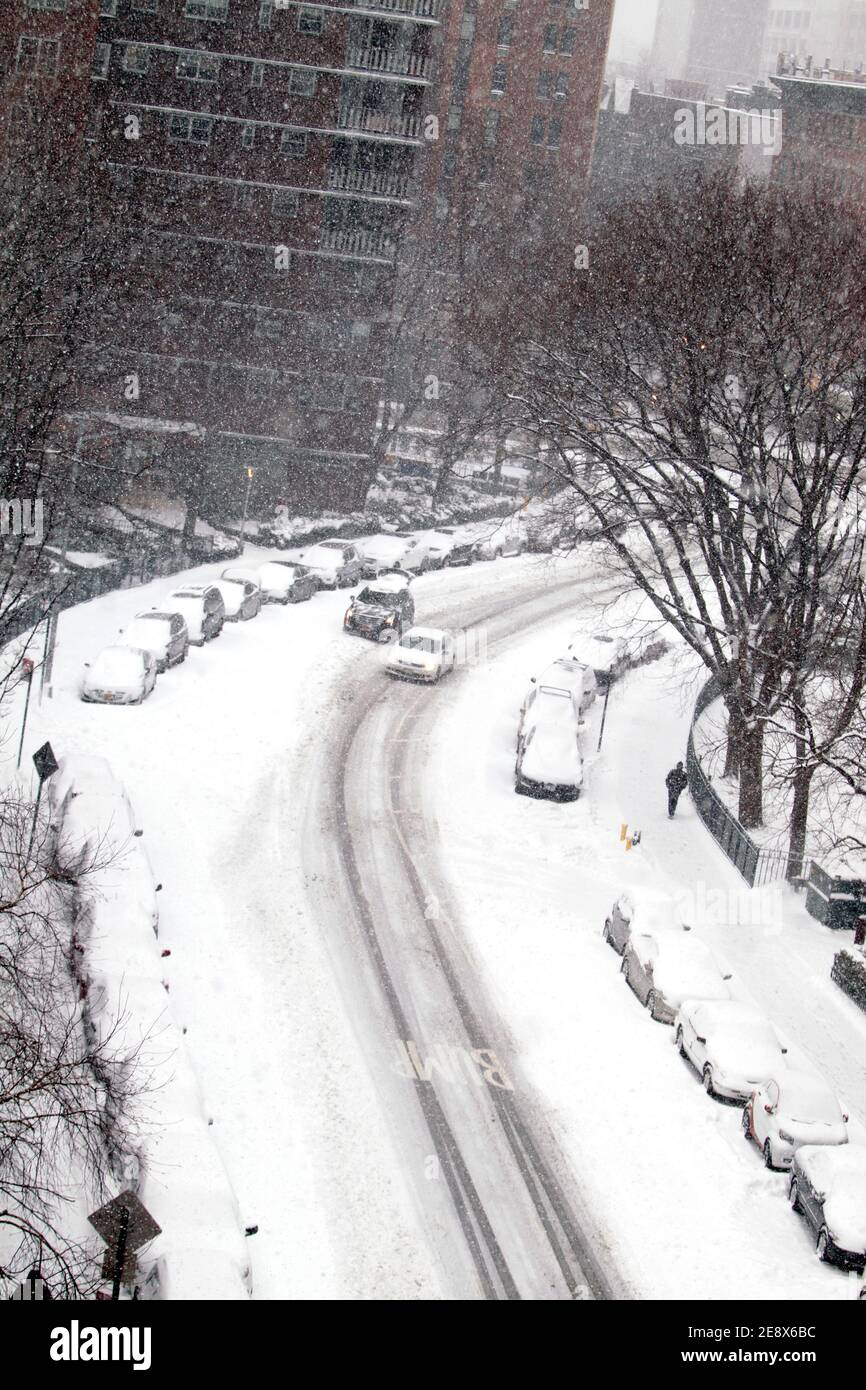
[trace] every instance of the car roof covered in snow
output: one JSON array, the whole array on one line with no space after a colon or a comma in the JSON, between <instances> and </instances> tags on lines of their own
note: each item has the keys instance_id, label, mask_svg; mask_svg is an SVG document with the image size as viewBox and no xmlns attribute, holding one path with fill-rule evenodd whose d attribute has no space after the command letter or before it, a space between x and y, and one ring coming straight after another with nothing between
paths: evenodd
<instances>
[{"instance_id":1,"label":"car roof covered in snow","mask_svg":"<svg viewBox=\"0 0 866 1390\"><path fill-rule=\"evenodd\" d=\"M420 637L436 641L441 641L447 633L447 630L421 626L414 626L404 632L400 644L404 644L407 638L412 637Z\"/></svg>"},{"instance_id":2,"label":"car roof covered in snow","mask_svg":"<svg viewBox=\"0 0 866 1390\"><path fill-rule=\"evenodd\" d=\"M825 1145L803 1146L795 1154L794 1164L808 1179L816 1191L824 1196L824 1219L831 1231L835 1242L854 1252L866 1251L866 1146L851 1143L842 1145Z\"/></svg>"},{"instance_id":3,"label":"car roof covered in snow","mask_svg":"<svg viewBox=\"0 0 866 1390\"><path fill-rule=\"evenodd\" d=\"M538 687L564 687L574 691L582 690L588 682L591 674L594 682L594 674L588 665L571 657L563 657L555 660L538 675L535 682Z\"/></svg>"}]
</instances>

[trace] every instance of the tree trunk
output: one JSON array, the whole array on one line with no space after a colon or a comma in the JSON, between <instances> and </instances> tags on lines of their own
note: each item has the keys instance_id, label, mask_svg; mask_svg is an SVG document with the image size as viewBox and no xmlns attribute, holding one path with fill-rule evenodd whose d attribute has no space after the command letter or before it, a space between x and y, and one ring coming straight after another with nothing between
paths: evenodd
<instances>
[{"instance_id":1,"label":"tree trunk","mask_svg":"<svg viewBox=\"0 0 866 1390\"><path fill-rule=\"evenodd\" d=\"M742 730L742 717L738 708L733 705L728 705L728 719L726 753L723 777L736 777L740 769L740 765Z\"/></svg>"},{"instance_id":2,"label":"tree trunk","mask_svg":"<svg viewBox=\"0 0 866 1390\"><path fill-rule=\"evenodd\" d=\"M753 828L763 824L762 788L762 776L764 728L760 721L742 725L739 737L739 819L744 827Z\"/></svg>"},{"instance_id":3,"label":"tree trunk","mask_svg":"<svg viewBox=\"0 0 866 1390\"><path fill-rule=\"evenodd\" d=\"M789 830L789 852L787 874L788 879L799 877L802 873L806 840L811 783L816 767L808 765L806 759L807 749L803 717L797 701L794 710L795 744L795 769L793 781L793 800Z\"/></svg>"}]
</instances>

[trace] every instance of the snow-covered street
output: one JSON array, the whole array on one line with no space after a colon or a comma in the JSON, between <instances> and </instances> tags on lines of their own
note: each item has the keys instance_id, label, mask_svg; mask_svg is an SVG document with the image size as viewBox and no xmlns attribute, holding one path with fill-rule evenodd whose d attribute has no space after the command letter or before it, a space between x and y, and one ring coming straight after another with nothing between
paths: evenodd
<instances>
[{"instance_id":1,"label":"snow-covered street","mask_svg":"<svg viewBox=\"0 0 866 1390\"><path fill-rule=\"evenodd\" d=\"M52 698L31 716L25 756L48 737L58 753L102 752L129 790L162 891L159 942L172 952L166 979L245 1224L260 1227L251 1245L256 1298L475 1298L479 1296L844 1299L849 1281L816 1261L805 1227L787 1209L785 1176L764 1171L758 1151L743 1142L739 1108L711 1102L672 1045L671 1030L651 1021L625 985L600 929L613 898L636 876L707 902L715 891L740 905L748 895L684 798L674 823L664 815L664 772L683 752L691 703L670 658L631 673L613 688L602 753L594 759L600 701L589 714L587 788L571 806L514 797L512 771L517 709L530 676L562 650L588 596L604 586L587 558L525 557L423 576L413 586L419 621L473 631L473 657L433 690L387 681L379 648L342 634L343 593L322 594L295 608L270 606L159 679L155 693L140 709L84 705L77 698L82 661L168 584L113 594L62 615ZM768 922L695 921L734 972L737 995L755 1001L839 1091L861 1136L866 1112L866 1018L828 980L834 942L787 889L765 889ZM620 825L642 831L641 845L625 852Z\"/></svg>"}]
</instances>

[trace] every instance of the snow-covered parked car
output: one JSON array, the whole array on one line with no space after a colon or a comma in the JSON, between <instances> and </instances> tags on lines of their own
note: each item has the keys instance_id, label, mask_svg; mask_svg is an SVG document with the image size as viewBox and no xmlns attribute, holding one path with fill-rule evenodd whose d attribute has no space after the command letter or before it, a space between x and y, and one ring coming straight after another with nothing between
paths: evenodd
<instances>
[{"instance_id":1,"label":"snow-covered parked car","mask_svg":"<svg viewBox=\"0 0 866 1390\"><path fill-rule=\"evenodd\" d=\"M215 586L223 598L225 622L249 621L259 614L263 601L260 587L256 581L222 577L215 581Z\"/></svg>"},{"instance_id":2,"label":"snow-covered parked car","mask_svg":"<svg viewBox=\"0 0 866 1390\"><path fill-rule=\"evenodd\" d=\"M364 576L362 557L355 545L345 540L330 538L317 543L300 552L298 557L322 587L333 589L351 586L361 581Z\"/></svg>"},{"instance_id":3,"label":"snow-covered parked car","mask_svg":"<svg viewBox=\"0 0 866 1390\"><path fill-rule=\"evenodd\" d=\"M593 668L599 685L603 688L614 681L623 672L628 660L628 646L624 637L599 629L589 631L578 631L572 634L567 650L573 658Z\"/></svg>"},{"instance_id":4,"label":"snow-covered parked car","mask_svg":"<svg viewBox=\"0 0 866 1390\"><path fill-rule=\"evenodd\" d=\"M525 725L520 737L515 769L515 792L563 800L578 798L583 784L583 762L579 741L580 720L577 704L571 690L546 687L540 690L531 710L531 723Z\"/></svg>"},{"instance_id":5,"label":"snow-covered parked car","mask_svg":"<svg viewBox=\"0 0 866 1390\"><path fill-rule=\"evenodd\" d=\"M374 578L381 574L395 570L401 570L415 574L422 573L430 567L428 546L417 537L406 533L391 534L379 534L363 538L357 543L363 559L365 577Z\"/></svg>"},{"instance_id":6,"label":"snow-covered parked car","mask_svg":"<svg viewBox=\"0 0 866 1390\"><path fill-rule=\"evenodd\" d=\"M318 582L309 570L302 565L279 561L270 561L263 564L258 571L258 581L266 602L287 604L308 601L318 589Z\"/></svg>"},{"instance_id":7,"label":"snow-covered parked car","mask_svg":"<svg viewBox=\"0 0 866 1390\"><path fill-rule=\"evenodd\" d=\"M456 543L455 533L446 529L433 529L419 534L417 538L418 543L426 548L425 569L440 569L447 565L452 551Z\"/></svg>"},{"instance_id":8,"label":"snow-covered parked car","mask_svg":"<svg viewBox=\"0 0 866 1390\"><path fill-rule=\"evenodd\" d=\"M158 669L157 659L149 652L127 645L113 645L103 649L91 663L86 663L80 690L81 699L86 702L113 704L140 704L154 690Z\"/></svg>"},{"instance_id":9,"label":"snow-covered parked car","mask_svg":"<svg viewBox=\"0 0 866 1390\"><path fill-rule=\"evenodd\" d=\"M55 838L56 858L70 878L123 852L133 840L141 836L128 795L104 758L87 755L67 755L59 760L59 769L49 780L49 804L51 828Z\"/></svg>"},{"instance_id":10,"label":"snow-covered parked car","mask_svg":"<svg viewBox=\"0 0 866 1390\"><path fill-rule=\"evenodd\" d=\"M689 1000L680 1007L675 1024L675 1042L681 1055L691 1063L701 1078L706 1092L710 1096L747 1101L753 1092L783 1068L787 1048L783 1046L769 1021L750 1006L733 1000L705 1001Z\"/></svg>"},{"instance_id":11,"label":"snow-covered parked car","mask_svg":"<svg viewBox=\"0 0 866 1390\"><path fill-rule=\"evenodd\" d=\"M158 670L161 674L171 666L182 663L186 659L190 643L186 622L180 613L151 609L138 614L121 634L120 644L149 652L155 658Z\"/></svg>"},{"instance_id":12,"label":"snow-covered parked car","mask_svg":"<svg viewBox=\"0 0 866 1390\"><path fill-rule=\"evenodd\" d=\"M481 523L474 545L474 553L476 560L491 561L501 558L520 555L527 547L526 525L517 518L511 517L499 522L493 521Z\"/></svg>"},{"instance_id":13,"label":"snow-covered parked car","mask_svg":"<svg viewBox=\"0 0 866 1390\"><path fill-rule=\"evenodd\" d=\"M167 596L163 606L179 613L185 619L191 644L201 646L206 642L219 636L225 621L225 607L222 595L214 584L191 585L177 588Z\"/></svg>"},{"instance_id":14,"label":"snow-covered parked car","mask_svg":"<svg viewBox=\"0 0 866 1390\"><path fill-rule=\"evenodd\" d=\"M402 634L399 640L388 648L385 665L387 673L395 676L422 681L435 682L455 667L456 655L453 635L447 630L413 626Z\"/></svg>"},{"instance_id":15,"label":"snow-covered parked car","mask_svg":"<svg viewBox=\"0 0 866 1390\"><path fill-rule=\"evenodd\" d=\"M532 677L528 691L520 707L517 736L517 750L519 754L523 742L536 721L539 713L544 711L549 697L558 697L565 694L571 698L578 717L586 711L596 698L596 682L593 670L569 658L556 660L536 677Z\"/></svg>"},{"instance_id":16,"label":"snow-covered parked car","mask_svg":"<svg viewBox=\"0 0 866 1390\"><path fill-rule=\"evenodd\" d=\"M621 956L632 932L638 930L648 933L657 931L682 930L687 924L683 922L681 914L673 898L662 891L646 887L633 887L620 894L613 904L603 928L603 939Z\"/></svg>"},{"instance_id":17,"label":"snow-covered parked car","mask_svg":"<svg viewBox=\"0 0 866 1390\"><path fill-rule=\"evenodd\" d=\"M849 1144L842 1146L803 1146L794 1155L789 1186L789 1199L792 1209L802 1216L815 1235L817 1255L822 1260L862 1272L866 1267L866 1145Z\"/></svg>"},{"instance_id":18,"label":"snow-covered parked car","mask_svg":"<svg viewBox=\"0 0 866 1390\"><path fill-rule=\"evenodd\" d=\"M786 1169L791 1167L796 1150L805 1145L839 1145L848 1143L847 1115L843 1114L839 1101L828 1084L819 1076L786 1069L770 1078L749 1097L743 1113L743 1126L745 1138L756 1143L763 1154L766 1167L774 1169Z\"/></svg>"},{"instance_id":19,"label":"snow-covered parked car","mask_svg":"<svg viewBox=\"0 0 866 1390\"><path fill-rule=\"evenodd\" d=\"M352 597L343 619L344 630L374 641L386 640L393 641L396 634L401 634L414 623L414 602L408 587L401 576L382 575L379 579L368 584Z\"/></svg>"},{"instance_id":20,"label":"snow-covered parked car","mask_svg":"<svg viewBox=\"0 0 866 1390\"><path fill-rule=\"evenodd\" d=\"M655 1020L672 1025L679 1010L686 1000L725 1000L731 998L727 982L731 975L723 973L709 948L689 931L632 931L623 952L622 972L627 983Z\"/></svg>"}]
</instances>

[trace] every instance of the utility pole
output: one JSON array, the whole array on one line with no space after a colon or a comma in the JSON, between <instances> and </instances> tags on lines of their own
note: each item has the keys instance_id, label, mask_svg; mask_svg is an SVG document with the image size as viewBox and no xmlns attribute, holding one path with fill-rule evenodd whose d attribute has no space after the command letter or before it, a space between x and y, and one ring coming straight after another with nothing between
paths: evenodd
<instances>
[{"instance_id":1,"label":"utility pole","mask_svg":"<svg viewBox=\"0 0 866 1390\"><path fill-rule=\"evenodd\" d=\"M40 685L39 702L41 707L43 693L47 693L49 699L53 697L52 677L59 613L58 609L52 604L48 617L44 655L40 677ZM79 435L76 441L75 454L71 473L70 500L64 517L61 547L61 563L65 568L68 549L69 527L69 517L68 506L73 504L76 493L80 453L84 440L84 435Z\"/></svg>"}]
</instances>

